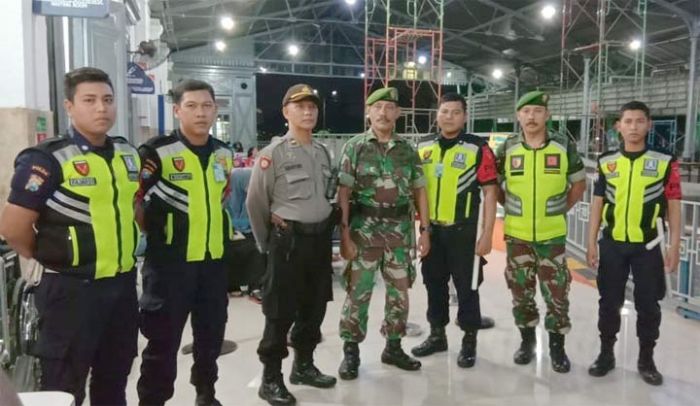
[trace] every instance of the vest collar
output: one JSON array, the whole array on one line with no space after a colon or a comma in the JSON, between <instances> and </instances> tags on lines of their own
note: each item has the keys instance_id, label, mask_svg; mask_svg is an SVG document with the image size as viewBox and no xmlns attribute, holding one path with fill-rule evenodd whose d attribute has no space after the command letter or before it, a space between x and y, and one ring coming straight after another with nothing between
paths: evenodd
<instances>
[{"instance_id":1,"label":"vest collar","mask_svg":"<svg viewBox=\"0 0 700 406\"><path fill-rule=\"evenodd\" d=\"M648 146L646 146L643 150L635 152L631 152L625 151L624 147L624 143L623 145L621 145L619 150L622 155L630 160L634 160L644 155L648 150Z\"/></svg>"},{"instance_id":2,"label":"vest collar","mask_svg":"<svg viewBox=\"0 0 700 406\"><path fill-rule=\"evenodd\" d=\"M211 149L213 143L212 141L212 137L210 134L207 139L207 143L203 145L198 145L196 146L190 143L188 139L183 135L179 129L175 129L171 134L177 137L179 141L181 141L184 145L190 149L202 148L207 147Z\"/></svg>"},{"instance_id":3,"label":"vest collar","mask_svg":"<svg viewBox=\"0 0 700 406\"><path fill-rule=\"evenodd\" d=\"M96 152L101 152L113 150L114 146L111 137L107 136L104 146L95 146L89 142L89 140L76 129L72 125L68 131L68 135L72 141L79 149L81 153Z\"/></svg>"},{"instance_id":4,"label":"vest collar","mask_svg":"<svg viewBox=\"0 0 700 406\"><path fill-rule=\"evenodd\" d=\"M546 148L552 138L552 134L548 129L545 136L545 140L541 147L537 148L533 148L529 145L526 143L525 139L524 132L521 131L518 135L518 136L517 140L522 144L523 148L527 149L528 150L538 150Z\"/></svg>"}]
</instances>

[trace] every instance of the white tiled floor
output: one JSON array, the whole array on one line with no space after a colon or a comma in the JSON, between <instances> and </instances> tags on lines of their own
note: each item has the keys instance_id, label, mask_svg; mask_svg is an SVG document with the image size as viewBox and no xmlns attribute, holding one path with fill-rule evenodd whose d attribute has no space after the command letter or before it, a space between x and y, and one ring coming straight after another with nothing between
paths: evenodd
<instances>
[{"instance_id":1,"label":"white tiled floor","mask_svg":"<svg viewBox=\"0 0 700 406\"><path fill-rule=\"evenodd\" d=\"M656 365L666 378L663 387L652 387L641 381L636 370L637 345L633 304L628 304L616 350L617 368L605 378L593 378L587 375L587 368L597 354L597 290L574 281L571 292L571 314L573 329L567 337L567 351L573 363L570 374L556 374L550 368L546 340L538 341L538 361L527 366L513 365L512 355L520 340L511 316L510 297L502 272L505 262L504 253L495 250L486 269L486 279L480 290L483 313L496 319L496 328L479 333L478 358L475 368L464 370L455 366L462 332L452 323L448 330L450 348L448 352L422 359L424 368L417 372L406 372L382 364L379 359L384 343L379 331L383 308L383 286L377 285L371 306L369 334L361 349L360 377L352 382L339 381L335 388L325 389L288 385L301 405L431 405L554 405L558 406L583 405L664 405L700 405L700 322L683 319L672 310L664 309L660 342L657 347ZM260 306L239 297L230 301L226 338L239 344L239 350L219 359L218 397L225 406L242 405L267 405L256 396L262 369L255 351L264 325ZM324 340L316 350L317 364L322 371L335 375L342 356L342 343L338 336L338 321L344 292L336 286L335 301L330 303L323 327ZM174 396L169 405L193 405L194 389L189 383L190 356L180 355L178 361L179 372ZM425 326L426 293L419 278L411 292L410 321ZM129 378L128 395L129 404L138 404L135 388L140 362L137 358ZM404 339L404 348L408 350L424 339L424 335ZM286 378L291 367L291 356L283 366ZM539 326L538 339L546 338L546 332ZM185 341L191 341L188 329ZM140 348L145 344L141 337Z\"/></svg>"}]
</instances>

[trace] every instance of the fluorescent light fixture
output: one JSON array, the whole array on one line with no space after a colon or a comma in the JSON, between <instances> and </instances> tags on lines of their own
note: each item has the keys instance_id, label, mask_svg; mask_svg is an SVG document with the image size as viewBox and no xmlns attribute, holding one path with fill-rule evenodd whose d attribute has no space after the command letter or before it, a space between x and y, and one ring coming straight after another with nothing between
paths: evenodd
<instances>
[{"instance_id":1,"label":"fluorescent light fixture","mask_svg":"<svg viewBox=\"0 0 700 406\"><path fill-rule=\"evenodd\" d=\"M331 96L335 96L334 97L338 95L338 91L336 90L334 90L331 92Z\"/></svg>"},{"instance_id":2,"label":"fluorescent light fixture","mask_svg":"<svg viewBox=\"0 0 700 406\"><path fill-rule=\"evenodd\" d=\"M424 65L427 61L427 57L424 55L420 55L418 58L418 63L422 65Z\"/></svg>"},{"instance_id":3,"label":"fluorescent light fixture","mask_svg":"<svg viewBox=\"0 0 700 406\"><path fill-rule=\"evenodd\" d=\"M451 78L452 77L452 73L453 72L450 71L446 72L446 76L447 78Z\"/></svg>"},{"instance_id":4,"label":"fluorescent light fixture","mask_svg":"<svg viewBox=\"0 0 700 406\"><path fill-rule=\"evenodd\" d=\"M365 78L365 73L363 72L361 72L360 75L361 78Z\"/></svg>"},{"instance_id":5,"label":"fluorescent light fixture","mask_svg":"<svg viewBox=\"0 0 700 406\"><path fill-rule=\"evenodd\" d=\"M546 4L541 10L541 15L544 19L549 20L553 18L556 13L556 9L553 5L549 4Z\"/></svg>"},{"instance_id":6,"label":"fluorescent light fixture","mask_svg":"<svg viewBox=\"0 0 700 406\"><path fill-rule=\"evenodd\" d=\"M633 39L633 40L629 42L628 46L630 50L635 51L636 51L640 49L642 44L640 40L638 39Z\"/></svg>"},{"instance_id":7,"label":"fluorescent light fixture","mask_svg":"<svg viewBox=\"0 0 700 406\"><path fill-rule=\"evenodd\" d=\"M217 51L222 52L226 49L226 44L225 42L221 40L217 40L214 44L215 47Z\"/></svg>"},{"instance_id":8,"label":"fluorescent light fixture","mask_svg":"<svg viewBox=\"0 0 700 406\"><path fill-rule=\"evenodd\" d=\"M233 29L235 25L235 22L231 16L222 16L220 20L220 24L223 29L229 31Z\"/></svg>"},{"instance_id":9,"label":"fluorescent light fixture","mask_svg":"<svg viewBox=\"0 0 700 406\"><path fill-rule=\"evenodd\" d=\"M346 4L351 5L351 6L355 4L356 4L356 0L345 0Z\"/></svg>"},{"instance_id":10,"label":"fluorescent light fixture","mask_svg":"<svg viewBox=\"0 0 700 406\"><path fill-rule=\"evenodd\" d=\"M261 71L259 72L265 73L269 70L266 67L262 66L260 66L259 70Z\"/></svg>"},{"instance_id":11,"label":"fluorescent light fixture","mask_svg":"<svg viewBox=\"0 0 700 406\"><path fill-rule=\"evenodd\" d=\"M299 53L299 47L295 44L290 44L287 49L289 55L293 56L297 56Z\"/></svg>"},{"instance_id":12,"label":"fluorescent light fixture","mask_svg":"<svg viewBox=\"0 0 700 406\"><path fill-rule=\"evenodd\" d=\"M503 76L503 71L499 68L495 68L492 72L492 77L496 79L501 79Z\"/></svg>"}]
</instances>

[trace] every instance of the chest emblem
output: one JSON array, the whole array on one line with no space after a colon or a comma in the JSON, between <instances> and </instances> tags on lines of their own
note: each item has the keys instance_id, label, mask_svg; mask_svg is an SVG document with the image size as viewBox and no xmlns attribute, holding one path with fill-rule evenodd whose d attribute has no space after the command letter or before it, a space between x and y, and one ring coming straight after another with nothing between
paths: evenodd
<instances>
[{"instance_id":1,"label":"chest emblem","mask_svg":"<svg viewBox=\"0 0 700 406\"><path fill-rule=\"evenodd\" d=\"M545 162L546 168L551 169L559 169L560 167L560 155L558 154L547 154L545 160Z\"/></svg>"},{"instance_id":2,"label":"chest emblem","mask_svg":"<svg viewBox=\"0 0 700 406\"><path fill-rule=\"evenodd\" d=\"M172 160L173 165L177 171L182 172L185 168L185 159L182 157L173 157Z\"/></svg>"},{"instance_id":3,"label":"chest emblem","mask_svg":"<svg viewBox=\"0 0 700 406\"><path fill-rule=\"evenodd\" d=\"M521 170L523 169L524 157L521 155L512 155L511 158L510 162L511 170Z\"/></svg>"},{"instance_id":4,"label":"chest emblem","mask_svg":"<svg viewBox=\"0 0 700 406\"><path fill-rule=\"evenodd\" d=\"M607 169L609 172L613 173L616 171L617 165L616 161L611 161L613 162L608 162L606 165Z\"/></svg>"},{"instance_id":5,"label":"chest emblem","mask_svg":"<svg viewBox=\"0 0 700 406\"><path fill-rule=\"evenodd\" d=\"M73 165L76 171L82 176L86 176L89 174L90 170L88 162L84 160L79 160L81 161L75 161L74 160Z\"/></svg>"},{"instance_id":6,"label":"chest emblem","mask_svg":"<svg viewBox=\"0 0 700 406\"><path fill-rule=\"evenodd\" d=\"M645 159L644 164L644 170L649 171L656 171L658 168L658 160L656 159Z\"/></svg>"},{"instance_id":7,"label":"chest emblem","mask_svg":"<svg viewBox=\"0 0 700 406\"><path fill-rule=\"evenodd\" d=\"M432 154L432 149L428 149L424 151L422 157L423 160L426 160L430 158Z\"/></svg>"}]
</instances>

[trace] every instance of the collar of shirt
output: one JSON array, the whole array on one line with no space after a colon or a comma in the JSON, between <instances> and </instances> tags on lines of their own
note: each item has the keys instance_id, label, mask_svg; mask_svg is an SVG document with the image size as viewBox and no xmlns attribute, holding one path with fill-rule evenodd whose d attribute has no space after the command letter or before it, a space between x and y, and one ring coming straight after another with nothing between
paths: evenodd
<instances>
[{"instance_id":1,"label":"collar of shirt","mask_svg":"<svg viewBox=\"0 0 700 406\"><path fill-rule=\"evenodd\" d=\"M532 150L538 150L546 147L551 139L553 138L553 135L551 131L547 130L545 134L545 139L541 146L536 148L531 147L531 146L526 143L524 133L521 131L518 135L518 141L522 144L525 149Z\"/></svg>"},{"instance_id":2,"label":"collar of shirt","mask_svg":"<svg viewBox=\"0 0 700 406\"><path fill-rule=\"evenodd\" d=\"M441 134L439 137L438 141L441 148L446 150L451 148L455 145L464 137L465 133L461 131L461 133L454 137L449 139L445 137Z\"/></svg>"},{"instance_id":3,"label":"collar of shirt","mask_svg":"<svg viewBox=\"0 0 700 406\"><path fill-rule=\"evenodd\" d=\"M625 151L624 146L625 145L621 145L619 150L622 155L631 160L634 160L638 158L646 153L648 149L648 146L645 146L643 150L639 151L631 152Z\"/></svg>"},{"instance_id":4,"label":"collar of shirt","mask_svg":"<svg viewBox=\"0 0 700 406\"><path fill-rule=\"evenodd\" d=\"M187 138L183 135L179 129L176 130L174 130L174 134L178 137L178 139L182 142L189 148L194 150L195 149L201 150L207 148L207 149L211 149L212 143L212 137L210 134L207 139L207 143L203 145L195 145L191 144Z\"/></svg>"},{"instance_id":5,"label":"collar of shirt","mask_svg":"<svg viewBox=\"0 0 700 406\"><path fill-rule=\"evenodd\" d=\"M405 142L405 140L398 136L397 132L392 132L391 138L387 144L387 146L386 150L388 150L398 143L403 142ZM368 142L373 140L379 144L379 142L378 138L371 128L369 129L368 129L366 133L367 138Z\"/></svg>"},{"instance_id":6,"label":"collar of shirt","mask_svg":"<svg viewBox=\"0 0 700 406\"><path fill-rule=\"evenodd\" d=\"M89 140L76 129L71 126L69 130L69 136L78 147L83 153L92 152L97 152L108 151L113 149L113 143L111 137L107 136L105 142L104 146L95 146L91 144Z\"/></svg>"}]
</instances>

